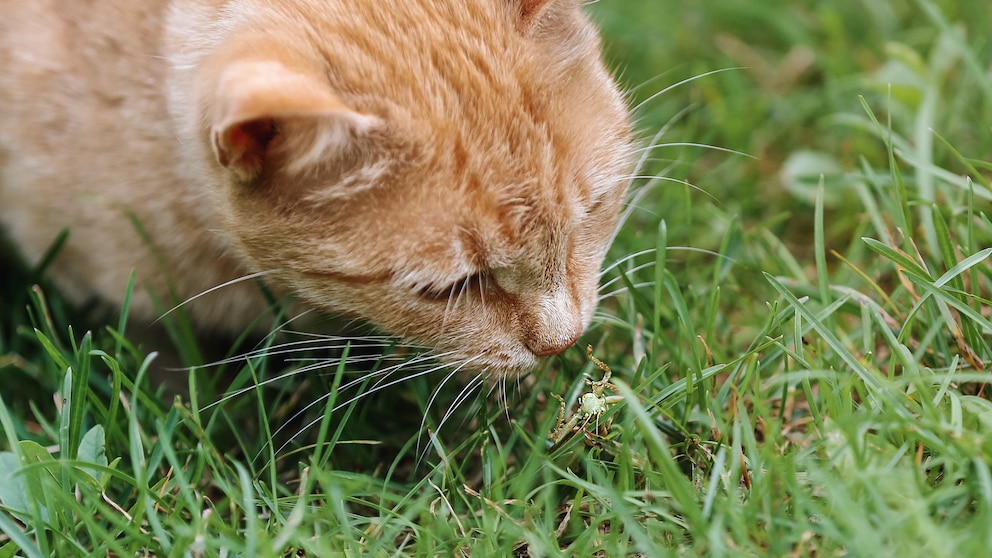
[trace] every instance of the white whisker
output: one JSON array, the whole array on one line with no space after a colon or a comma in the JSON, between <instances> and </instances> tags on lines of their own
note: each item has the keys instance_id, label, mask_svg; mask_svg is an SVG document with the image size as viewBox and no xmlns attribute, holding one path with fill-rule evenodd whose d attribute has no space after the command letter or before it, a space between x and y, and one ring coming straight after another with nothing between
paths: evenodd
<instances>
[{"instance_id":1,"label":"white whisker","mask_svg":"<svg viewBox=\"0 0 992 558\"><path fill-rule=\"evenodd\" d=\"M370 389L357 395L351 399L337 405L331 410L336 411L349 404L373 393L392 386L445 368L451 364L443 363L438 365L416 373L412 375L406 376L383 384L377 383ZM404 366L402 365L395 365L387 374L391 374ZM387 368L375 373L378 377L381 373L386 373ZM347 387L354 385L359 380L356 380L349 383ZM442 357L452 353L444 353L435 356ZM431 357L425 355L420 360L424 360Z\"/></svg>"},{"instance_id":2,"label":"white whisker","mask_svg":"<svg viewBox=\"0 0 992 558\"><path fill-rule=\"evenodd\" d=\"M625 287L615 290L603 295L598 296L598 301L601 302L612 297L625 292L629 291L629 287L625 286ZM641 288L649 286L652 286L656 283L653 281L647 281L649 282L644 282L633 284L633 288Z\"/></svg>"},{"instance_id":3,"label":"white whisker","mask_svg":"<svg viewBox=\"0 0 992 558\"><path fill-rule=\"evenodd\" d=\"M422 419L418 435L418 440L415 449L415 453L420 454L420 447L421 437L426 428L426 423L429 412L444 385L454 377L465 364L464 361L460 366L453 367L452 371L443 378L434 388L423 412ZM421 455L418 459L423 459Z\"/></svg>"},{"instance_id":4,"label":"white whisker","mask_svg":"<svg viewBox=\"0 0 992 558\"><path fill-rule=\"evenodd\" d=\"M720 202L713 195L692 183L685 180L665 176L647 175L634 175L630 177L632 180L639 179L646 179L659 182L670 182L682 185L701 193L707 196L716 202Z\"/></svg>"},{"instance_id":5,"label":"white whisker","mask_svg":"<svg viewBox=\"0 0 992 558\"><path fill-rule=\"evenodd\" d=\"M298 375L307 373L336 366L340 363L340 359L334 358L329 358L311 365L300 367L234 391L225 395L216 401L203 407L204 410L217 406L242 395L273 383L285 380ZM372 362L382 360L383 356L370 355L370 356L349 358L348 362L358 363L367 362Z\"/></svg>"},{"instance_id":6,"label":"white whisker","mask_svg":"<svg viewBox=\"0 0 992 558\"><path fill-rule=\"evenodd\" d=\"M432 395L424 411L415 452L418 456L417 462L423 461L432 444L425 445L423 453L420 450L420 437L426 429L426 420L430 409L444 385L462 369L466 365L479 357L475 357L464 362L459 366L453 369L437 386L433 391ZM441 430L444 425L461 403L478 387L482 384L484 376L480 375L476 375L462 390L445 413L432 434L430 436L429 441L433 442L437 440Z\"/></svg>"},{"instance_id":7,"label":"white whisker","mask_svg":"<svg viewBox=\"0 0 992 558\"><path fill-rule=\"evenodd\" d=\"M408 368L414 364L418 365L440 357L449 356L453 352L447 352L436 355L428 353L418 355L410 359L399 365L395 365L376 372L376 375L381 377L372 385L373 391L394 373L402 369Z\"/></svg>"},{"instance_id":8,"label":"white whisker","mask_svg":"<svg viewBox=\"0 0 992 558\"><path fill-rule=\"evenodd\" d=\"M506 375L502 375L499 381L504 414L508 425L512 425L512 420L509 411L509 396L506 381Z\"/></svg>"},{"instance_id":9,"label":"white whisker","mask_svg":"<svg viewBox=\"0 0 992 558\"><path fill-rule=\"evenodd\" d=\"M335 412L373 393L400 383L446 368L450 364L442 364L417 372L378 386L357 395L341 403L336 404L329 412ZM323 420L323 416L319 416L302 427L276 450L276 454L281 454L286 447L294 441L297 437L311 428ZM332 396L329 392L308 405L304 410L309 409ZM272 434L273 439L292 419L292 418ZM345 389L343 385L339 390L339 393ZM293 418L299 416L299 413L293 415ZM377 375L385 371L380 371L375 373ZM356 382L349 382L349 386ZM362 378L363 381L368 378Z\"/></svg>"},{"instance_id":10,"label":"white whisker","mask_svg":"<svg viewBox=\"0 0 992 558\"><path fill-rule=\"evenodd\" d=\"M635 149L633 153L650 152L660 148L673 147L693 147L705 149L743 156L753 159L757 159L757 157L748 153L732 149L714 145L689 142L668 142L653 144Z\"/></svg>"},{"instance_id":11,"label":"white whisker","mask_svg":"<svg viewBox=\"0 0 992 558\"><path fill-rule=\"evenodd\" d=\"M371 376L392 374L391 370L404 365L402 363L366 375L360 378L339 386L336 392L329 392L317 398L295 412L288 418L269 437L273 439L295 420L314 407L325 401L333 395L341 393L354 386L365 382ZM302 428L277 450L277 453L281 453L283 449L297 437L322 419L323 415ZM340 359L330 359L326 362L321 364L319 368L324 368L340 365ZM279 378L282 378L317 368L314 366L301 368ZM348 363L369 361L373 358L359 358L353 359L349 357ZM239 391L244 391L261 387L262 383ZM264 450L260 449L252 461L257 460ZM350 401L361 398L361 393ZM340 405L333 408L331 412L338 410ZM413 374L410 378L417 376Z\"/></svg>"},{"instance_id":12,"label":"white whisker","mask_svg":"<svg viewBox=\"0 0 992 558\"><path fill-rule=\"evenodd\" d=\"M336 345L327 345L325 340L317 339L284 343L257 349L235 356L206 364L197 368L208 367L213 367L245 361L251 359L291 354L300 352L326 350L343 349L347 344L354 348L384 348L394 346L389 343L377 342L357 343L347 338L341 338L341 343Z\"/></svg>"},{"instance_id":13,"label":"white whisker","mask_svg":"<svg viewBox=\"0 0 992 558\"><path fill-rule=\"evenodd\" d=\"M644 105L662 95L676 88L694 81L720 73L730 71L734 71L746 69L745 67L733 67L729 68L724 68L711 71L700 74L684 79L669 86L651 95L635 106L633 107L632 112L640 110Z\"/></svg>"},{"instance_id":14,"label":"white whisker","mask_svg":"<svg viewBox=\"0 0 992 558\"><path fill-rule=\"evenodd\" d=\"M647 268L653 267L655 264L655 262L647 262L626 270L624 270L623 275L630 275ZM598 288L598 291L601 291L612 285L617 282L622 280L622 275L618 275L618 276L603 284Z\"/></svg>"},{"instance_id":15,"label":"white whisker","mask_svg":"<svg viewBox=\"0 0 992 558\"><path fill-rule=\"evenodd\" d=\"M650 254L655 252L656 248L649 248L641 251L626 255L611 264L600 272L600 279L610 271L618 267L628 261L644 255Z\"/></svg>"},{"instance_id":16,"label":"white whisker","mask_svg":"<svg viewBox=\"0 0 992 558\"><path fill-rule=\"evenodd\" d=\"M450 312L454 309L454 304L453 300L455 297L454 289L450 289L448 299L446 305L442 318L441 335L443 336L445 332Z\"/></svg>"},{"instance_id":17,"label":"white whisker","mask_svg":"<svg viewBox=\"0 0 992 558\"><path fill-rule=\"evenodd\" d=\"M735 264L737 260L724 254L715 251L693 247L679 246L669 247L665 250L672 252L692 252L704 254L724 259ZM654 252L656 249L648 249L624 257L608 267L601 272L601 277L610 271L614 270L621 264L639 256ZM652 261L634 267L624 271L628 275L656 265L656 262ZM618 276L602 284L598 288L599 292L622 279ZM601 300L609 295L600 296Z\"/></svg>"},{"instance_id":18,"label":"white whisker","mask_svg":"<svg viewBox=\"0 0 992 558\"><path fill-rule=\"evenodd\" d=\"M223 283L193 296L178 304L154 320L152 323L156 323L181 307L201 297L223 288L229 286L249 280L255 279L274 272L275 270L263 271L250 274Z\"/></svg>"},{"instance_id":19,"label":"white whisker","mask_svg":"<svg viewBox=\"0 0 992 558\"><path fill-rule=\"evenodd\" d=\"M621 214L609 240L608 245L612 245L615 240L617 235L635 209L643 198L657 182L651 181L636 190L632 196L627 206ZM682 118L689 110L688 106L677 113L673 117L653 135L648 145L656 145L659 141L675 122ZM650 150L645 150L635 165L633 174L638 174L646 163L651 152ZM626 188L629 192L634 179L627 180Z\"/></svg>"}]
</instances>

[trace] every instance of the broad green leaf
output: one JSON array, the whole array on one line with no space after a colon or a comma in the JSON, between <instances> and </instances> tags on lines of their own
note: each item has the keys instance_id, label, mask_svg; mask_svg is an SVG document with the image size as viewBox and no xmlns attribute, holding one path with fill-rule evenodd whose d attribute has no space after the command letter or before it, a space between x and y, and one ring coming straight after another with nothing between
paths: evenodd
<instances>
[{"instance_id":1,"label":"broad green leaf","mask_svg":"<svg viewBox=\"0 0 992 558\"><path fill-rule=\"evenodd\" d=\"M8 508L23 521L29 512L27 490L17 457L12 453L3 451L0 455L0 504Z\"/></svg>"},{"instance_id":2,"label":"broad green leaf","mask_svg":"<svg viewBox=\"0 0 992 558\"><path fill-rule=\"evenodd\" d=\"M108 460L106 454L104 428L100 425L96 425L88 431L83 437L79 446L77 459L82 462L108 467ZM84 467L80 467L80 470L92 478L95 483L101 484L97 477L102 476L98 470Z\"/></svg>"}]
</instances>

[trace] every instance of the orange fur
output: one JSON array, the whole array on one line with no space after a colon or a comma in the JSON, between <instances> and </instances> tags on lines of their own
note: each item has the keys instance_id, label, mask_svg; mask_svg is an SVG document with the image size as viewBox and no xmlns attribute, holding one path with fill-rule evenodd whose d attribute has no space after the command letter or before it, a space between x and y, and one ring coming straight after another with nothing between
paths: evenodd
<instances>
[{"instance_id":1,"label":"orange fur","mask_svg":"<svg viewBox=\"0 0 992 558\"><path fill-rule=\"evenodd\" d=\"M385 330L434 347L476 370L515 375L571 345L593 318L598 272L623 199L631 155L630 123L620 94L601 62L597 35L574 0L106 0L96 3L62 0L0 1L0 214L0 222L29 259L36 260L62 228L71 228L70 240L55 262L52 275L71 297L118 299L133 268L144 289L135 297L133 311L147 320L155 316L149 292L164 296L166 272L183 299L253 271L266 271L265 281L327 311L363 317ZM263 311L264 302L252 284L242 284L215 291L187 308L202 328L239 330ZM153 249L130 224L132 214L151 238Z\"/></svg>"}]
</instances>

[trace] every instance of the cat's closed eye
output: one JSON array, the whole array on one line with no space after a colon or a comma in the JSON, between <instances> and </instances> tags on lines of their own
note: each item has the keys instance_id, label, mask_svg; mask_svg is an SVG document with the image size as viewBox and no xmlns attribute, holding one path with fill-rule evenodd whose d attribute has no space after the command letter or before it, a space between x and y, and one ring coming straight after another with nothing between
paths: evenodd
<instances>
[{"instance_id":1,"label":"cat's closed eye","mask_svg":"<svg viewBox=\"0 0 992 558\"><path fill-rule=\"evenodd\" d=\"M452 302L476 290L488 288L490 281L482 272L478 272L466 275L455 281L449 283L419 287L416 291L417 295L423 300L431 302L446 303Z\"/></svg>"}]
</instances>

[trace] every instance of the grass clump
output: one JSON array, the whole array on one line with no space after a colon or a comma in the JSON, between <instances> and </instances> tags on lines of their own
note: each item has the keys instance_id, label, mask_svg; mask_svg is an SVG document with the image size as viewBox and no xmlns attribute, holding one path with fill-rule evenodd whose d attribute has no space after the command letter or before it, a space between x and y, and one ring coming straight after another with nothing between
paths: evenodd
<instances>
[{"instance_id":1,"label":"grass clump","mask_svg":"<svg viewBox=\"0 0 992 558\"><path fill-rule=\"evenodd\" d=\"M190 375L189 394L171 402L147 376L155 361L132 339L125 316L109 327L82 334L71 326L89 322L44 285L42 269L3 274L0 315L0 556L131 555L188 556L472 555L981 556L992 544L992 406L989 389L992 222L988 216L992 96L987 6L978 2L841 2L768 7L755 2L687 3L630 0L593 6L606 31L609 55L632 85L635 104L666 85L719 69L732 68L687 82L642 106L642 128L665 131L642 174L666 177L642 183L637 206L616 241L596 326L582 339L614 373L601 393L619 399L582 416L556 445L548 440L605 372L577 348L527 379L509 400L461 399L457 388L433 394L439 377L418 378L354 402L342 387L379 365L357 341L335 348L325 368L292 379L263 383L300 365L260 356ZM689 145L701 143L750 154L755 158ZM258 385L235 398L221 394ZM561 420L556 393L567 403Z\"/></svg>"}]
</instances>

